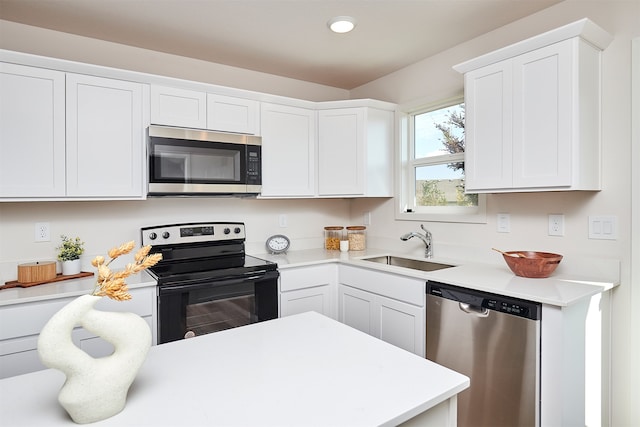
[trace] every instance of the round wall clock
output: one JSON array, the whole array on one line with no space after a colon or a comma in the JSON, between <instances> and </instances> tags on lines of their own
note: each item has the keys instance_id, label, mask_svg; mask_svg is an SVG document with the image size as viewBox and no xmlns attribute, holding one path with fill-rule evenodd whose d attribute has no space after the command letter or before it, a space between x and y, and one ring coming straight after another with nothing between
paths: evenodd
<instances>
[{"instance_id":1,"label":"round wall clock","mask_svg":"<svg viewBox=\"0 0 640 427\"><path fill-rule=\"evenodd\" d=\"M266 243L266 247L269 252L273 254L277 254L286 253L290 245L290 241L288 237L284 235L273 235L267 239Z\"/></svg>"}]
</instances>

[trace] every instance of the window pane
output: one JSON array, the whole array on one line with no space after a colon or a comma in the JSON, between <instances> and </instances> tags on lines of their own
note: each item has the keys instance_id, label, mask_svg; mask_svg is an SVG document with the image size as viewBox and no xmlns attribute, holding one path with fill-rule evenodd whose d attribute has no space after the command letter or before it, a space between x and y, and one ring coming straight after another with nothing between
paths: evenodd
<instances>
[{"instance_id":1,"label":"window pane","mask_svg":"<svg viewBox=\"0 0 640 427\"><path fill-rule=\"evenodd\" d=\"M477 206L478 200L478 194L464 194L464 174L463 163L450 163L445 164L415 167L416 206Z\"/></svg>"},{"instance_id":2,"label":"window pane","mask_svg":"<svg viewBox=\"0 0 640 427\"><path fill-rule=\"evenodd\" d=\"M464 151L464 104L456 105L424 113L418 114L414 116L414 124L415 158L427 157L457 153Z\"/></svg>"}]
</instances>

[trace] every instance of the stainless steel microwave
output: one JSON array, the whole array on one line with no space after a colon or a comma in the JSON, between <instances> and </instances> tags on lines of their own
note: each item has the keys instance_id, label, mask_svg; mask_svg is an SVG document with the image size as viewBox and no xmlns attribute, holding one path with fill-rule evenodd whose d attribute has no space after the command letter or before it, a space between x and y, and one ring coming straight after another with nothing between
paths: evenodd
<instances>
[{"instance_id":1,"label":"stainless steel microwave","mask_svg":"<svg viewBox=\"0 0 640 427\"><path fill-rule=\"evenodd\" d=\"M148 196L250 196L259 194L261 190L261 138L256 136L163 126L149 126L148 162Z\"/></svg>"}]
</instances>

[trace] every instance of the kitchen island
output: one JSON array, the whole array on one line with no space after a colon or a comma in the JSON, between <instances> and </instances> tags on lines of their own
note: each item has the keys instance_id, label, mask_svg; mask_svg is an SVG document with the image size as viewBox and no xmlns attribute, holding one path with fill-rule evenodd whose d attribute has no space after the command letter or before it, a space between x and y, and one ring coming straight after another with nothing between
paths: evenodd
<instances>
[{"instance_id":1,"label":"kitchen island","mask_svg":"<svg viewBox=\"0 0 640 427\"><path fill-rule=\"evenodd\" d=\"M98 426L329 426L394 426L408 421L407 425L456 426L456 395L469 386L469 378L314 312L300 314L153 347L130 390L125 409L111 418L92 424ZM59 371L50 369L0 380L0 410L3 426L69 426L74 424L56 400L65 376Z\"/></svg>"}]
</instances>

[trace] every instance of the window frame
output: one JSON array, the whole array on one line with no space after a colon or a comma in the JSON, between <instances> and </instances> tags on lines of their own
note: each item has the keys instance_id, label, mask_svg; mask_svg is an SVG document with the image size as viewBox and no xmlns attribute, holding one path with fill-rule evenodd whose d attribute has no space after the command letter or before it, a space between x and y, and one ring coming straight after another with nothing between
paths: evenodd
<instances>
[{"instance_id":1,"label":"window frame","mask_svg":"<svg viewBox=\"0 0 640 427\"><path fill-rule=\"evenodd\" d=\"M448 206L434 206L417 210L415 203L415 167L455 162L464 161L464 154L462 153L414 159L414 116L420 114L453 106L464 102L464 96L461 95L431 103L410 107L400 107L397 120L399 132L398 136L397 177L395 216L397 220L467 223L486 223L486 194L478 194L478 205L474 207ZM411 213L406 209L412 209Z\"/></svg>"}]
</instances>

